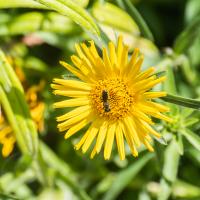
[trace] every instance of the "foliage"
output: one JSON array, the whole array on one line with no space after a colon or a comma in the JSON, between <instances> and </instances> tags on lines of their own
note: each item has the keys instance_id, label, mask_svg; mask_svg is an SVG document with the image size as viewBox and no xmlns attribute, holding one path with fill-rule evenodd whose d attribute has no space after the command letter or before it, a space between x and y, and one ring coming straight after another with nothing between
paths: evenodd
<instances>
[{"instance_id":1,"label":"foliage","mask_svg":"<svg viewBox=\"0 0 200 200\"><path fill-rule=\"evenodd\" d=\"M156 199L160 200L175 199L200 199L200 128L199 124L200 114L200 86L200 56L200 5L199 0L175 1L153 0L73 0L7 0L0 2L0 101L2 113L12 128L17 140L17 145L11 155L6 158L0 157L0 199L25 199L29 200L38 199L80 199L84 200L99 199L107 200L122 199L136 199L143 200ZM131 153L127 149L127 157L124 161L120 161L115 148L110 161L103 161L103 155L91 160L88 155L83 155L72 148L77 139L65 140L58 134L55 117L63 111L53 109L52 104L59 99L51 94L50 84L54 77L74 78L70 73L66 73L59 65L59 60L70 62L70 55L75 52L74 43L93 39L98 46L100 53L102 47L110 39L116 42L116 38L119 34L123 35L125 42L130 47L129 53L133 52L134 48L138 47L145 56L144 68L154 65L157 70L157 77L165 72L167 79L161 87L169 94L157 101L167 104L170 108L169 116L174 120L170 125L159 120L155 128L162 133L162 138L154 140L155 153L150 153L141 147L139 158L130 157ZM45 103L44 124L44 129L38 131L31 117L31 110L26 98L27 88L35 85L39 85L42 80L46 83L39 93L38 98ZM20 78L17 69L23 71L26 80L24 84Z\"/></svg>"}]
</instances>

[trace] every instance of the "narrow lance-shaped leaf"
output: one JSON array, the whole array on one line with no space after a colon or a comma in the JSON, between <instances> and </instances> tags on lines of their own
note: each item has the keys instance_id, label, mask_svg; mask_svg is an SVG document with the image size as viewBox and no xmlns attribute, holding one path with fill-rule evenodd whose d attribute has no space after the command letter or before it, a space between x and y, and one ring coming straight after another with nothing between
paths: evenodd
<instances>
[{"instance_id":1,"label":"narrow lance-shaped leaf","mask_svg":"<svg viewBox=\"0 0 200 200\"><path fill-rule=\"evenodd\" d=\"M45 9L49 9L49 8L41 4L36 2L33 0L8 0L4 1L0 1L0 8L32 8ZM89 2L89 0L74 0L78 5L83 7L87 6L87 5Z\"/></svg>"},{"instance_id":2,"label":"narrow lance-shaped leaf","mask_svg":"<svg viewBox=\"0 0 200 200\"><path fill-rule=\"evenodd\" d=\"M93 19L86 10L85 10L72 0L34 0L48 7L53 10L54 10L63 15L67 16L85 29L92 32L93 34L98 35L100 34L99 30Z\"/></svg>"},{"instance_id":3,"label":"narrow lance-shaped leaf","mask_svg":"<svg viewBox=\"0 0 200 200\"><path fill-rule=\"evenodd\" d=\"M176 179L178 168L179 161L180 155L178 151L176 141L174 140L172 140L168 147L166 149L164 153L164 161L162 173L163 178L161 180L160 186L161 188L158 196L158 200L167 200L171 193L172 189L172 185Z\"/></svg>"},{"instance_id":4,"label":"narrow lance-shaped leaf","mask_svg":"<svg viewBox=\"0 0 200 200\"><path fill-rule=\"evenodd\" d=\"M187 129L184 129L180 130L180 131L185 138L198 150L200 151L200 137L196 134L190 130L186 128Z\"/></svg>"},{"instance_id":5,"label":"narrow lance-shaped leaf","mask_svg":"<svg viewBox=\"0 0 200 200\"><path fill-rule=\"evenodd\" d=\"M140 30L142 35L146 38L153 41L154 39L152 34L146 23L140 14L133 5L130 0L117 0L118 5L126 11L127 11L127 12L134 20L139 27Z\"/></svg>"},{"instance_id":6,"label":"narrow lance-shaped leaf","mask_svg":"<svg viewBox=\"0 0 200 200\"><path fill-rule=\"evenodd\" d=\"M47 7L41 4L36 2L33 0L7 0L5 1L0 1L0 8L21 8L19 7L26 8L35 8L44 9L48 9Z\"/></svg>"},{"instance_id":7,"label":"narrow lance-shaped leaf","mask_svg":"<svg viewBox=\"0 0 200 200\"><path fill-rule=\"evenodd\" d=\"M6 16L9 17L9 20L6 20L5 23L1 23L0 35L16 35L21 34L34 33L37 31L43 31L47 32L65 34L72 33L80 33L82 29L78 27L73 21L66 17L58 13L54 12L49 12L43 13L33 11L35 12L31 12L15 15L11 15L11 18L9 14ZM12 20L14 16L15 20ZM32 23L29 22L31 21Z\"/></svg>"},{"instance_id":8,"label":"narrow lance-shaped leaf","mask_svg":"<svg viewBox=\"0 0 200 200\"><path fill-rule=\"evenodd\" d=\"M13 114L15 117L11 119L9 115L6 117L10 120L11 126L13 126L14 131L16 130L17 132L15 132L17 138L21 146L23 145L22 149L28 149L27 153L31 154L32 156L36 156L37 152L38 144L37 132L35 126L35 125L30 116L29 109L24 96L24 92L22 87L15 73L10 65L7 61L5 56L1 50L0 52L0 82L4 91L5 92L10 105L10 109L9 107L4 107L5 110L11 109ZM18 132L16 128L15 125L19 127L20 128L20 132Z\"/></svg>"},{"instance_id":9,"label":"narrow lance-shaped leaf","mask_svg":"<svg viewBox=\"0 0 200 200\"><path fill-rule=\"evenodd\" d=\"M147 163L149 160L153 158L153 154L147 154L140 158L131 165L126 169L123 170L117 174L115 179L113 182L113 184L103 198L103 200L114 200L133 179L138 173Z\"/></svg>"},{"instance_id":10,"label":"narrow lance-shaped leaf","mask_svg":"<svg viewBox=\"0 0 200 200\"><path fill-rule=\"evenodd\" d=\"M199 34L200 30L200 18L199 16L195 18L189 25L180 35L176 40L174 46L174 48L175 52L180 54L188 50L188 48L192 45Z\"/></svg>"},{"instance_id":11,"label":"narrow lance-shaped leaf","mask_svg":"<svg viewBox=\"0 0 200 200\"><path fill-rule=\"evenodd\" d=\"M121 30L132 34L135 35L139 35L140 32L138 27L134 20L123 10L116 6L112 4L107 2L106 3L102 3L96 2L92 8L92 14L96 19L99 23L109 26L115 29ZM126 22L126 23L123 22L127 21Z\"/></svg>"}]
</instances>

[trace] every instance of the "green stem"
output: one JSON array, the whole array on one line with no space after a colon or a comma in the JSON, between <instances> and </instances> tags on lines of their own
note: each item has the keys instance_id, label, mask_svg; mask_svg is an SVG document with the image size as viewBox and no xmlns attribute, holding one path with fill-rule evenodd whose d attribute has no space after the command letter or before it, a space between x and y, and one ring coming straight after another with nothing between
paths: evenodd
<instances>
[{"instance_id":1,"label":"green stem","mask_svg":"<svg viewBox=\"0 0 200 200\"><path fill-rule=\"evenodd\" d=\"M123 9L128 12L128 14L132 17L139 27L142 35L146 38L147 38L152 41L154 41L153 35L152 34L146 23L140 14L137 10L133 5L130 0L117 0L118 5Z\"/></svg>"},{"instance_id":2,"label":"green stem","mask_svg":"<svg viewBox=\"0 0 200 200\"><path fill-rule=\"evenodd\" d=\"M186 98L179 96L175 95L167 94L167 96L163 97L160 98L167 102L182 106L191 108L195 109L200 110L200 100L190 99L192 98Z\"/></svg>"}]
</instances>

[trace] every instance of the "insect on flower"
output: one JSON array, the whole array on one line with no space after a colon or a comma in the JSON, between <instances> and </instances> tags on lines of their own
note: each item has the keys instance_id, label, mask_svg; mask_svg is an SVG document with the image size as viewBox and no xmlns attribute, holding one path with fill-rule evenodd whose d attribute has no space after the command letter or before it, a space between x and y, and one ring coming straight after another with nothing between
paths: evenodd
<instances>
[{"instance_id":1,"label":"insect on flower","mask_svg":"<svg viewBox=\"0 0 200 200\"><path fill-rule=\"evenodd\" d=\"M105 112L109 112L110 110L110 108L108 100L108 92L105 90L103 90L102 93L102 99Z\"/></svg>"},{"instance_id":2,"label":"insect on flower","mask_svg":"<svg viewBox=\"0 0 200 200\"><path fill-rule=\"evenodd\" d=\"M70 107L73 109L57 118L59 132L65 132L65 139L69 138L88 125L88 129L80 140L75 146L76 150L82 149L85 154L92 145L91 158L98 154L104 146L104 158L109 159L111 155L113 144L115 139L121 161L125 158L125 146L124 141L126 141L134 157L138 156L137 148L144 144L149 151L154 150L151 144L152 140L151 135L158 138L162 136L152 127L154 123L151 117L157 118L171 122L171 119L161 113L169 111L169 108L153 101L156 98L166 96L166 92L154 91L150 91L154 86L164 81L166 77L157 77L153 66L142 72L141 67L144 57L139 54L137 47L129 60L128 55L128 46L124 45L120 35L116 48L112 41L108 45L109 53L106 48L102 48L103 56L99 55L92 40L89 47L85 43L77 44L75 46L78 55L72 55L71 58L74 66L68 64L62 61L60 62L65 68L76 76L79 80L69 80L55 78L50 86L54 89L53 94L64 96L69 98L62 101L54 103L54 108L63 108Z\"/></svg>"}]
</instances>

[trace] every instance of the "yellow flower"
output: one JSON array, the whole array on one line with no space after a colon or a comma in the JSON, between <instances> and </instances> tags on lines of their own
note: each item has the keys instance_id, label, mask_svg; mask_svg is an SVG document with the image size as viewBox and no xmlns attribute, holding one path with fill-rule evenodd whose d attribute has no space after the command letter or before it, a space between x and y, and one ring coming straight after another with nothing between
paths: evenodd
<instances>
[{"instance_id":1,"label":"yellow flower","mask_svg":"<svg viewBox=\"0 0 200 200\"><path fill-rule=\"evenodd\" d=\"M2 150L2 155L5 157L7 157L12 151L14 147L15 142L16 140L14 134L12 133L12 129L5 120L2 114L0 117L0 144L2 144L3 145Z\"/></svg>"},{"instance_id":2,"label":"yellow flower","mask_svg":"<svg viewBox=\"0 0 200 200\"><path fill-rule=\"evenodd\" d=\"M51 86L54 90L53 94L69 97L70 99L54 103L54 108L76 107L64 115L57 117L59 131L66 131L65 138L66 139L73 135L84 127L88 126L88 129L82 138L75 146L76 151L81 148L84 154L94 142L93 149L91 153L91 158L98 154L104 143L104 158L109 159L110 157L114 140L115 139L121 161L125 158L125 152L124 137L129 146L133 156L138 156L137 148L144 144L150 152L154 150L150 143L152 141L150 134L156 137L160 137L160 134L151 127L154 123L151 118L151 116L171 122L171 119L161 113L170 110L166 106L153 102L152 99L159 97L165 96L167 92L154 92L149 90L155 85L164 81L166 77L157 78L154 74L154 69L153 67L141 72L141 65L143 61L143 56L139 54L139 50L135 49L133 55L128 60L128 46L124 45L121 36L118 39L118 44L116 48L111 41L108 46L109 50L109 55L106 48L102 49L103 58L100 57L92 40L89 47L83 43L75 46L78 56L74 55L71 57L74 67L62 61L60 63L68 70L81 80L74 80L54 79Z\"/></svg>"},{"instance_id":3,"label":"yellow flower","mask_svg":"<svg viewBox=\"0 0 200 200\"><path fill-rule=\"evenodd\" d=\"M36 125L37 128L41 133L44 129L44 114L45 106L44 102L38 101L38 92L39 92L43 89L44 85L44 82L42 82L38 85L36 85L29 88L25 91L26 95L26 100L29 106L31 116ZM3 113L0 117L0 144L4 145L3 146L2 149L2 153L3 157L5 157L9 156L12 151L13 151L16 140L15 136L11 127L3 115ZM25 81L23 72L20 68L16 68L18 69L14 71L18 74L17 75L21 82L23 82ZM23 80L22 78L23 76Z\"/></svg>"}]
</instances>

